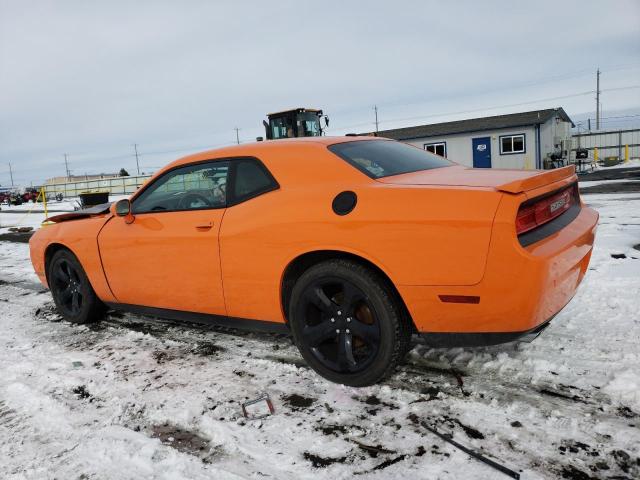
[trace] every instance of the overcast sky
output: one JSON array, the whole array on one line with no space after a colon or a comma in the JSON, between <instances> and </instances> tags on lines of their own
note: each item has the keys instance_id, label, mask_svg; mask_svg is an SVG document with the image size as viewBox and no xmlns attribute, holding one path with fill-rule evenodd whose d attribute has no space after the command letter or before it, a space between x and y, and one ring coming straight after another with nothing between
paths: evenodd
<instances>
[{"instance_id":1,"label":"overcast sky","mask_svg":"<svg viewBox=\"0 0 640 480\"><path fill-rule=\"evenodd\" d=\"M269 1L58 1L0 0L0 184L9 185L8 162L12 163L16 183L26 184L65 174L63 153L68 153L72 174L118 171L122 166L134 174L133 142L139 145L143 170L150 171L183 154L235 141L234 127L239 127L242 142L264 134L261 123L267 112L298 106L323 108L331 119L329 135L373 130L373 105L378 104L381 129L559 106L575 117L594 110L595 69L600 66L603 113L625 110L640 112L640 88L619 89L640 84L640 1L445 1Z\"/></svg>"}]
</instances>

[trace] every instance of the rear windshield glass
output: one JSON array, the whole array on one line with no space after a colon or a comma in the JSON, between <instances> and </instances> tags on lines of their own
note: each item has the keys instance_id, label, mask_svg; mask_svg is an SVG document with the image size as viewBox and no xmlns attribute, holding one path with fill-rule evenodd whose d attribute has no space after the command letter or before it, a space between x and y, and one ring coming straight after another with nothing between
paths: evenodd
<instances>
[{"instance_id":1,"label":"rear windshield glass","mask_svg":"<svg viewBox=\"0 0 640 480\"><path fill-rule=\"evenodd\" d=\"M451 162L439 156L416 147L395 141L377 140L373 141L367 140L341 143L328 146L329 150L340 157L372 178L378 178L429 169L451 166Z\"/></svg>"}]
</instances>

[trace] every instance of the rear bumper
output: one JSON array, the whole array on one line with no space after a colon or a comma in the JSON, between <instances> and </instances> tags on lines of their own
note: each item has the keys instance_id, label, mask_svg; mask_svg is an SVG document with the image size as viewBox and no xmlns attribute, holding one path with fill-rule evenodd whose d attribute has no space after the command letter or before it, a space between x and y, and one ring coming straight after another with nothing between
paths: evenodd
<instances>
[{"instance_id":1,"label":"rear bumper","mask_svg":"<svg viewBox=\"0 0 640 480\"><path fill-rule=\"evenodd\" d=\"M413 319L419 333L423 335L425 343L437 346L472 346L489 345L509 342L539 333L549 322L573 297L587 270L592 250L598 218L598 212L583 206L572 221L552 235L525 247L520 244L514 233L513 218L496 218L484 278L475 286L400 286L399 290ZM479 303L445 303L440 299L440 295L465 296L476 296L480 298Z\"/></svg>"},{"instance_id":2,"label":"rear bumper","mask_svg":"<svg viewBox=\"0 0 640 480\"><path fill-rule=\"evenodd\" d=\"M536 338L549 326L551 321L555 316L532 329L527 331L515 332L450 333L438 332L420 333L418 336L419 342L435 348L474 347L484 347L508 343L516 341L525 342L531 342Z\"/></svg>"}]
</instances>

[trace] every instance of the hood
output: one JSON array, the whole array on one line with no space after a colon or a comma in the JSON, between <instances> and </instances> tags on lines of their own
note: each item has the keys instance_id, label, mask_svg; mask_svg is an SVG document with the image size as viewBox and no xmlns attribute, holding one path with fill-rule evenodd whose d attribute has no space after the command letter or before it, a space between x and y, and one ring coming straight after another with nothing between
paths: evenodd
<instances>
[{"instance_id":1,"label":"hood","mask_svg":"<svg viewBox=\"0 0 640 480\"><path fill-rule=\"evenodd\" d=\"M46 219L45 218L45 222L49 222L58 223L66 221L75 220L86 218L97 215L108 213L112 202L102 204L98 205L88 208L53 216Z\"/></svg>"}]
</instances>

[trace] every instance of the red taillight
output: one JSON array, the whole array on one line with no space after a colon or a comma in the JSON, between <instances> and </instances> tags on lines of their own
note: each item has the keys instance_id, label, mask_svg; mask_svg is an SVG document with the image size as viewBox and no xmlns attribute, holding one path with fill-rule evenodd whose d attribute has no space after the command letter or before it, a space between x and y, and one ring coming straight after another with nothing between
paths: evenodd
<instances>
[{"instance_id":1,"label":"red taillight","mask_svg":"<svg viewBox=\"0 0 640 480\"><path fill-rule=\"evenodd\" d=\"M516 217L516 230L518 235L526 232L546 223L562 214L571 207L574 202L574 187L570 187L558 193L543 198L538 201L521 206Z\"/></svg>"}]
</instances>

